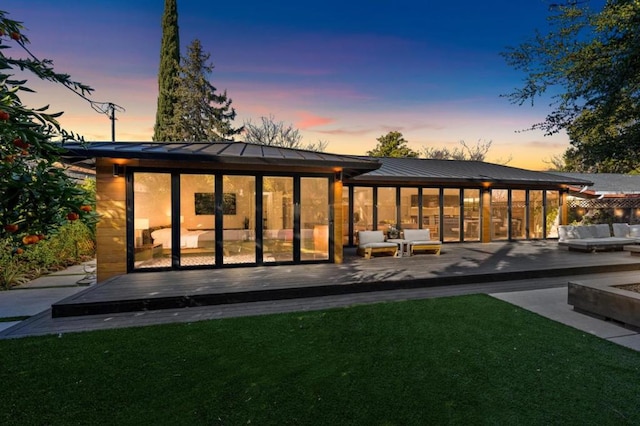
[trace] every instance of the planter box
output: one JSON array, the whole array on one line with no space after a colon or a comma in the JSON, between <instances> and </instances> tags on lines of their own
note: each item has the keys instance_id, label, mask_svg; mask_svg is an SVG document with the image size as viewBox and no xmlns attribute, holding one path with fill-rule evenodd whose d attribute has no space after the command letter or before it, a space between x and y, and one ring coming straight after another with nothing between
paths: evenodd
<instances>
[{"instance_id":1,"label":"planter box","mask_svg":"<svg viewBox=\"0 0 640 426\"><path fill-rule=\"evenodd\" d=\"M640 279L631 277L622 277L603 280L587 280L580 282L568 282L568 302L577 311L620 322L630 329L640 330L640 293L618 288L620 286L638 284Z\"/></svg>"}]
</instances>

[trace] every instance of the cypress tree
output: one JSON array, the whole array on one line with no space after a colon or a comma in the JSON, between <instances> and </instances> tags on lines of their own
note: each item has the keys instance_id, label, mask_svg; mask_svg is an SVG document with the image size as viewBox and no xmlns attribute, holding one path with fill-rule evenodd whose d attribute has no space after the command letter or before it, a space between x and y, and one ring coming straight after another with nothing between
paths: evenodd
<instances>
[{"instance_id":1,"label":"cypress tree","mask_svg":"<svg viewBox=\"0 0 640 426\"><path fill-rule=\"evenodd\" d=\"M168 132L174 112L174 107L176 100L175 90L176 78L179 74L180 54L178 16L176 0L165 0L164 12L162 19L162 38L158 79L158 97L156 117L153 139L155 141L170 141Z\"/></svg>"}]
</instances>

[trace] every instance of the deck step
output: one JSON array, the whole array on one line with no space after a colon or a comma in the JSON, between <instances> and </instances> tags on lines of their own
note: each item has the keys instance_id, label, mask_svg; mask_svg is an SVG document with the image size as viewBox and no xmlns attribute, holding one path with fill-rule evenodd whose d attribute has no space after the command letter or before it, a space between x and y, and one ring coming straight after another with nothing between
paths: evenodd
<instances>
[{"instance_id":1,"label":"deck step","mask_svg":"<svg viewBox=\"0 0 640 426\"><path fill-rule=\"evenodd\" d=\"M168 309L185 308L203 306L315 297L390 290L422 288L453 285L493 283L518 280L582 275L640 270L640 263L622 263L620 264L609 264L585 265L544 269L535 269L458 275L453 274L430 277L405 278L401 280L391 280L384 276L367 282L333 282L329 280L311 285L302 276L300 284L266 288L249 287L244 290L220 292L194 292L166 296L160 295L140 297L129 297L121 295L117 290L110 293L110 297L91 297L91 293L115 284L109 280L52 305L52 318L64 317Z\"/></svg>"}]
</instances>

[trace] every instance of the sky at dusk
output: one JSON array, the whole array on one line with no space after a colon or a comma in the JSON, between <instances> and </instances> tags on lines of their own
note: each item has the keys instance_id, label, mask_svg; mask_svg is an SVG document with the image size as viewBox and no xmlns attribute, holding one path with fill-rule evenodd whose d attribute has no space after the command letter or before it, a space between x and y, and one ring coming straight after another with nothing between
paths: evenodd
<instances>
[{"instance_id":1,"label":"sky at dusk","mask_svg":"<svg viewBox=\"0 0 640 426\"><path fill-rule=\"evenodd\" d=\"M300 129L305 143L328 141L327 152L362 155L376 146L376 138L393 130L402 132L410 147L419 152L424 147L459 147L460 139L473 146L478 140L493 141L486 160L497 162L512 158L508 165L542 171L551 156L562 153L569 145L565 133L546 138L541 132L523 130L545 119L550 99L538 100L534 107L513 105L501 96L520 86L524 75L508 67L500 53L531 38L536 30L547 31L548 0L429 1L327 0L322 2L178 0L181 53L185 56L188 44L197 37L215 66L209 80L220 91L226 90L238 114L234 124L239 127L245 120L260 121L260 116L270 116ZM3 0L0 9L7 11L9 18L24 22L31 52L40 58L52 59L56 69L96 89L91 99L119 104L126 110L117 114L116 141L151 141L157 103L157 81L164 0L64 0ZM64 127L92 141L111 141L111 122L70 91L31 77L28 84L38 92L22 98L31 108L49 104L52 111L65 111L60 120ZM4 55L25 56L21 49L11 49Z\"/></svg>"}]
</instances>

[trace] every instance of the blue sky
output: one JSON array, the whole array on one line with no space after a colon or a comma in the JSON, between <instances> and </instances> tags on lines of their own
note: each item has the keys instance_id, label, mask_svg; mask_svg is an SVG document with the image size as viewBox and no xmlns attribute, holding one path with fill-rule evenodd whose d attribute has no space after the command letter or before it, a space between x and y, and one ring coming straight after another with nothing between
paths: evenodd
<instances>
[{"instance_id":1,"label":"blue sky","mask_svg":"<svg viewBox=\"0 0 640 426\"><path fill-rule=\"evenodd\" d=\"M499 53L532 37L536 29L546 31L549 0L511 1L326 1L322 2L262 1L223 2L178 0L178 9L182 54L194 38L200 39L215 66L210 82L221 91L226 89L238 113L236 124L269 115L300 128L305 142L328 141L327 151L360 155L375 147L377 138L391 130L401 131L412 148L433 147L458 147L461 139L472 145L479 140L494 141L487 160L501 161L511 157L510 166L544 169L544 161L568 148L568 138L563 134L545 138L541 132L518 132L543 119L548 111L549 99L538 100L536 107L511 105L502 95L516 89L524 76L509 68ZM1 7L11 18L24 22L33 52L40 58L53 59L56 69L95 88L94 100L113 102L125 108L116 121L116 140L129 141L151 140L155 118L161 26L164 1L4 0ZM23 98L31 106L50 104L53 111L66 111L61 120L64 127L84 135L87 140L111 140L111 123L70 92L32 79L32 85L39 93ZM4 54L19 55L19 51L12 49Z\"/></svg>"}]
</instances>

